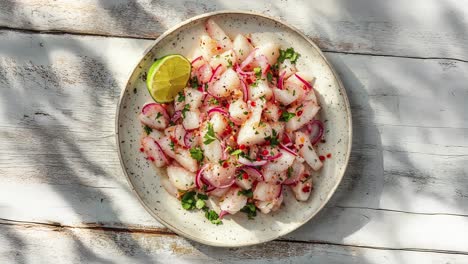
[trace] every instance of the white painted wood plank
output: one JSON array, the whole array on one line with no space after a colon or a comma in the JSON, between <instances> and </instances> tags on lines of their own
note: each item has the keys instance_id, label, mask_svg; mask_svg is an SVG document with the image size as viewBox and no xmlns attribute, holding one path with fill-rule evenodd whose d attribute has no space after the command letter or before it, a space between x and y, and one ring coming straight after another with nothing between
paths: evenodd
<instances>
[{"instance_id":1,"label":"white painted wood plank","mask_svg":"<svg viewBox=\"0 0 468 264\"><path fill-rule=\"evenodd\" d=\"M252 1L248 0L228 1L204 0L200 1L178 0L149 1L145 0L135 1L131 0L105 1L94 0L72 1L61 0L57 1L23 0L19 1L2 0L0 4L0 26L39 30L54 30L71 32L154 38L170 27L187 18L210 11L229 9L234 10L250 10L278 17L297 27L316 40L323 49L335 51L426 57L447 57L468 60L468 21L464 18L468 16L468 5L467 1L443 0L418 0L410 1L360 0L356 1L336 0L318 3L304 0L294 0Z\"/></svg>"},{"instance_id":2,"label":"white painted wood plank","mask_svg":"<svg viewBox=\"0 0 468 264\"><path fill-rule=\"evenodd\" d=\"M120 170L113 138L115 104L128 72L133 68L142 52L152 41L63 35L31 34L4 31L0 36L0 136L0 217L13 220L44 222L57 222L64 225L90 226L101 225L105 226L159 229L163 227L149 216L132 195ZM468 150L465 138L468 125L465 102L459 99L467 96L467 81L468 63L428 60L330 54L328 56L342 77L350 96L355 124L353 153L349 170L329 209L289 238L303 240L318 240L336 243L399 248L424 248L436 250L466 250L467 239L461 235L468 225L467 217L418 215L376 211L386 209L423 213L468 214L466 167L463 162ZM395 237L389 237L390 231L379 237L378 232L391 228L402 231ZM422 234L440 239L438 243L424 242ZM371 209L342 209L334 207L363 207ZM450 226L449 232L445 233L441 226ZM424 109L425 114L420 114L419 109Z\"/></svg>"},{"instance_id":3,"label":"white painted wood plank","mask_svg":"<svg viewBox=\"0 0 468 264\"><path fill-rule=\"evenodd\" d=\"M428 263L467 263L468 255L425 252L375 249L333 245L295 243L283 241L276 241L256 246L233 249L214 248L187 241L174 235L165 235L142 233L132 233L92 230L74 229L56 229L40 226L11 226L1 225L0 231L0 262L5 263L178 263L268 263L336 263L355 264Z\"/></svg>"}]
</instances>

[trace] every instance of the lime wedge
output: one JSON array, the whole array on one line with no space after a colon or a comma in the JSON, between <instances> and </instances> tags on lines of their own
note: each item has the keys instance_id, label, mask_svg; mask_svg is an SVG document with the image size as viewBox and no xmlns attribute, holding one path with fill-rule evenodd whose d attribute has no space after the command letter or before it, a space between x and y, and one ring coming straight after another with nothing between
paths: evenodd
<instances>
[{"instance_id":1,"label":"lime wedge","mask_svg":"<svg viewBox=\"0 0 468 264\"><path fill-rule=\"evenodd\" d=\"M173 101L176 95L185 88L191 74L191 64L184 56L177 54L164 56L153 63L148 72L146 82L149 93L156 102L165 103Z\"/></svg>"}]
</instances>

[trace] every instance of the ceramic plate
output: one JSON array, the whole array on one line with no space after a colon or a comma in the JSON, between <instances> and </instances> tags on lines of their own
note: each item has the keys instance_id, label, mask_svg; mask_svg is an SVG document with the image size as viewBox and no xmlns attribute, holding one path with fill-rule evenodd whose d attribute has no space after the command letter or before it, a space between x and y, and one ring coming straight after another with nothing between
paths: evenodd
<instances>
[{"instance_id":1,"label":"ceramic plate","mask_svg":"<svg viewBox=\"0 0 468 264\"><path fill-rule=\"evenodd\" d=\"M201 15L188 20L167 31L155 41L154 45L146 51L143 57L132 73L119 101L116 120L116 133L118 149L123 170L133 190L148 212L160 222L178 234L202 243L215 246L234 247L251 245L272 240L291 232L307 222L326 204L341 181L347 165L351 146L351 115L346 93L338 77L317 46L302 33L278 20L255 13L223 11ZM285 193L284 202L281 209L276 212L266 215L259 213L254 220L248 220L244 212L224 218L222 225L213 225L206 219L201 211L187 211L181 208L180 202L166 192L160 184L158 175L165 171L157 171L147 161L139 150L139 140L142 134L142 128L137 117L141 106L152 100L147 91L144 80L148 69L155 59L168 54L178 53L186 55L198 43L198 37L204 30L204 21L211 16L232 38L236 33L251 34L254 44L270 41L280 43L282 48L292 47L301 54L297 67L300 71L312 72L317 79L314 86L322 107L320 114L325 123L325 135L326 143L319 144L318 151L321 155L331 153L333 157L324 162L324 166L314 181L314 189L308 202L297 202L287 187Z\"/></svg>"}]
</instances>

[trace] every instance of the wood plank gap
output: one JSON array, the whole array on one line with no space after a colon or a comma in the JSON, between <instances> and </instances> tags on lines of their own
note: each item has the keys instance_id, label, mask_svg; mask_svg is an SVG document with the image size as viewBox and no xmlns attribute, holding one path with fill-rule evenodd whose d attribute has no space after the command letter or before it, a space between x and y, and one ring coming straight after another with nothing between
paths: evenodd
<instances>
[{"instance_id":1,"label":"wood plank gap","mask_svg":"<svg viewBox=\"0 0 468 264\"><path fill-rule=\"evenodd\" d=\"M468 217L468 215L464 214L441 213L430 213L418 212L414 212L399 210L380 208L361 207L357 206L332 206L336 208L347 209L357 209L368 210L381 211L392 212L408 214L420 215L439 216L437 215L444 216L449 216L464 217Z\"/></svg>"}]
</instances>

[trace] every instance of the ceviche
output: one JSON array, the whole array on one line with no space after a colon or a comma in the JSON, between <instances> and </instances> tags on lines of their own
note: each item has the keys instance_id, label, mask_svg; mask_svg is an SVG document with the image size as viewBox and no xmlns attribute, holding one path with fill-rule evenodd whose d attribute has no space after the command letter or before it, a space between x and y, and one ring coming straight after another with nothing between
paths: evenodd
<instances>
[{"instance_id":1,"label":"ceviche","mask_svg":"<svg viewBox=\"0 0 468 264\"><path fill-rule=\"evenodd\" d=\"M188 61L190 65L189 80L170 103L151 102L144 105L139 116L143 129L140 151L153 166L166 169L167 175L160 175L162 184L168 193L179 199L183 208L187 210L203 210L207 219L215 224L220 224L223 217L241 212L246 213L249 218L255 217L258 211L265 214L281 209L283 201L283 188L290 188L298 201L307 201L313 189L312 174L323 167L322 156L318 156L316 147L323 139L324 125L317 117L320 107L313 87L315 79L310 72L301 72L296 69L296 63L301 57L292 47L282 47L276 43L256 43L247 35L228 36L214 20L208 19L205 24L206 33L200 36L198 46ZM216 210L208 206L208 199L216 204Z\"/></svg>"}]
</instances>

